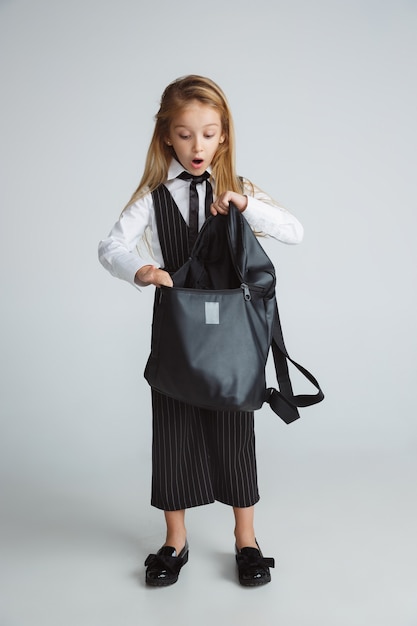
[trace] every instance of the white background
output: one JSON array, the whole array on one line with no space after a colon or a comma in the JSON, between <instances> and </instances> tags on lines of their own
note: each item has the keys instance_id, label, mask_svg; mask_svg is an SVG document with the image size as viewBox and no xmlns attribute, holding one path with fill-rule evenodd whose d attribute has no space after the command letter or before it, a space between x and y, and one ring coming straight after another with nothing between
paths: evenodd
<instances>
[{"instance_id":1,"label":"white background","mask_svg":"<svg viewBox=\"0 0 417 626\"><path fill-rule=\"evenodd\" d=\"M0 119L1 201L1 456L3 499L3 626L130 626L149 616L149 623L164 623L178 614L178 623L255 623L366 625L417 625L414 524L417 433L415 401L416 353L416 113L417 3L413 0L294 1L220 2L105 0L0 0L1 115ZM164 602L143 586L143 559L163 541L163 515L150 507L150 394L142 373L149 350L152 291L139 292L107 275L97 261L97 244L107 233L139 181L162 91L171 80L188 72L210 76L226 91L234 114L238 145L238 170L288 207L306 227L303 245L292 247L269 241L264 243L277 268L280 310L288 352L317 376L327 396L324 403L302 411L302 419L287 427L266 407L257 414L257 436L261 497L258 507L258 537L265 551L278 557L273 583L249 598L234 580L232 521L229 509L217 504L189 512L189 532L194 556L177 585L164 591Z\"/></svg>"}]
</instances>

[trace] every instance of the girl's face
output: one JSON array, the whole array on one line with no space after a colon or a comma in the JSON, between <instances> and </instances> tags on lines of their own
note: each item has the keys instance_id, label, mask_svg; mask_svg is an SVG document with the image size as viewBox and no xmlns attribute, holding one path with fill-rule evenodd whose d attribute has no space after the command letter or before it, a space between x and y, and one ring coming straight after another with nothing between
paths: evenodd
<instances>
[{"instance_id":1,"label":"girl's face","mask_svg":"<svg viewBox=\"0 0 417 626\"><path fill-rule=\"evenodd\" d=\"M218 148L219 144L223 143L225 137L222 131L221 119L218 110L208 105L203 104L197 100L193 100L172 119L169 135L165 140L168 145L172 146L182 166L193 175L201 175L211 163Z\"/></svg>"}]
</instances>

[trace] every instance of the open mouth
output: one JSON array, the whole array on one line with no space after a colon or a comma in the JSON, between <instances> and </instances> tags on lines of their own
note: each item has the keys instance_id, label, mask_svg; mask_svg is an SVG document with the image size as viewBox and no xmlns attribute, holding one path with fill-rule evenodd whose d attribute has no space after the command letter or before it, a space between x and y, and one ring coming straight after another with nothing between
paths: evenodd
<instances>
[{"instance_id":1,"label":"open mouth","mask_svg":"<svg viewBox=\"0 0 417 626\"><path fill-rule=\"evenodd\" d=\"M199 166L203 163L203 159L199 159L195 158L197 159L193 159L192 163L197 166Z\"/></svg>"}]
</instances>

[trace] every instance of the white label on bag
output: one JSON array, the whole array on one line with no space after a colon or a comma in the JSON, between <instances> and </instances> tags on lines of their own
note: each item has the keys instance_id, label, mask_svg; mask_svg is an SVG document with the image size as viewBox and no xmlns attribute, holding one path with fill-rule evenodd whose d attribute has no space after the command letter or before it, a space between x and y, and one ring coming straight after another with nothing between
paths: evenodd
<instances>
[{"instance_id":1,"label":"white label on bag","mask_svg":"<svg viewBox=\"0 0 417 626\"><path fill-rule=\"evenodd\" d=\"M219 324L219 302L205 302L205 324Z\"/></svg>"}]
</instances>

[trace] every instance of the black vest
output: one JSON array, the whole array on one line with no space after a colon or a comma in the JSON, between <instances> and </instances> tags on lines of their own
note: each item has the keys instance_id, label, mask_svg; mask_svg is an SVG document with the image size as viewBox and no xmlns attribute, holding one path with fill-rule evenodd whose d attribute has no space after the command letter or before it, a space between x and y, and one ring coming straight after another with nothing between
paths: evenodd
<instances>
[{"instance_id":1,"label":"black vest","mask_svg":"<svg viewBox=\"0 0 417 626\"><path fill-rule=\"evenodd\" d=\"M189 228L171 194L165 186L161 184L152 193L158 236L164 261L164 269L171 274L175 272L186 262L190 255L191 251L188 244L188 232Z\"/></svg>"}]
</instances>

